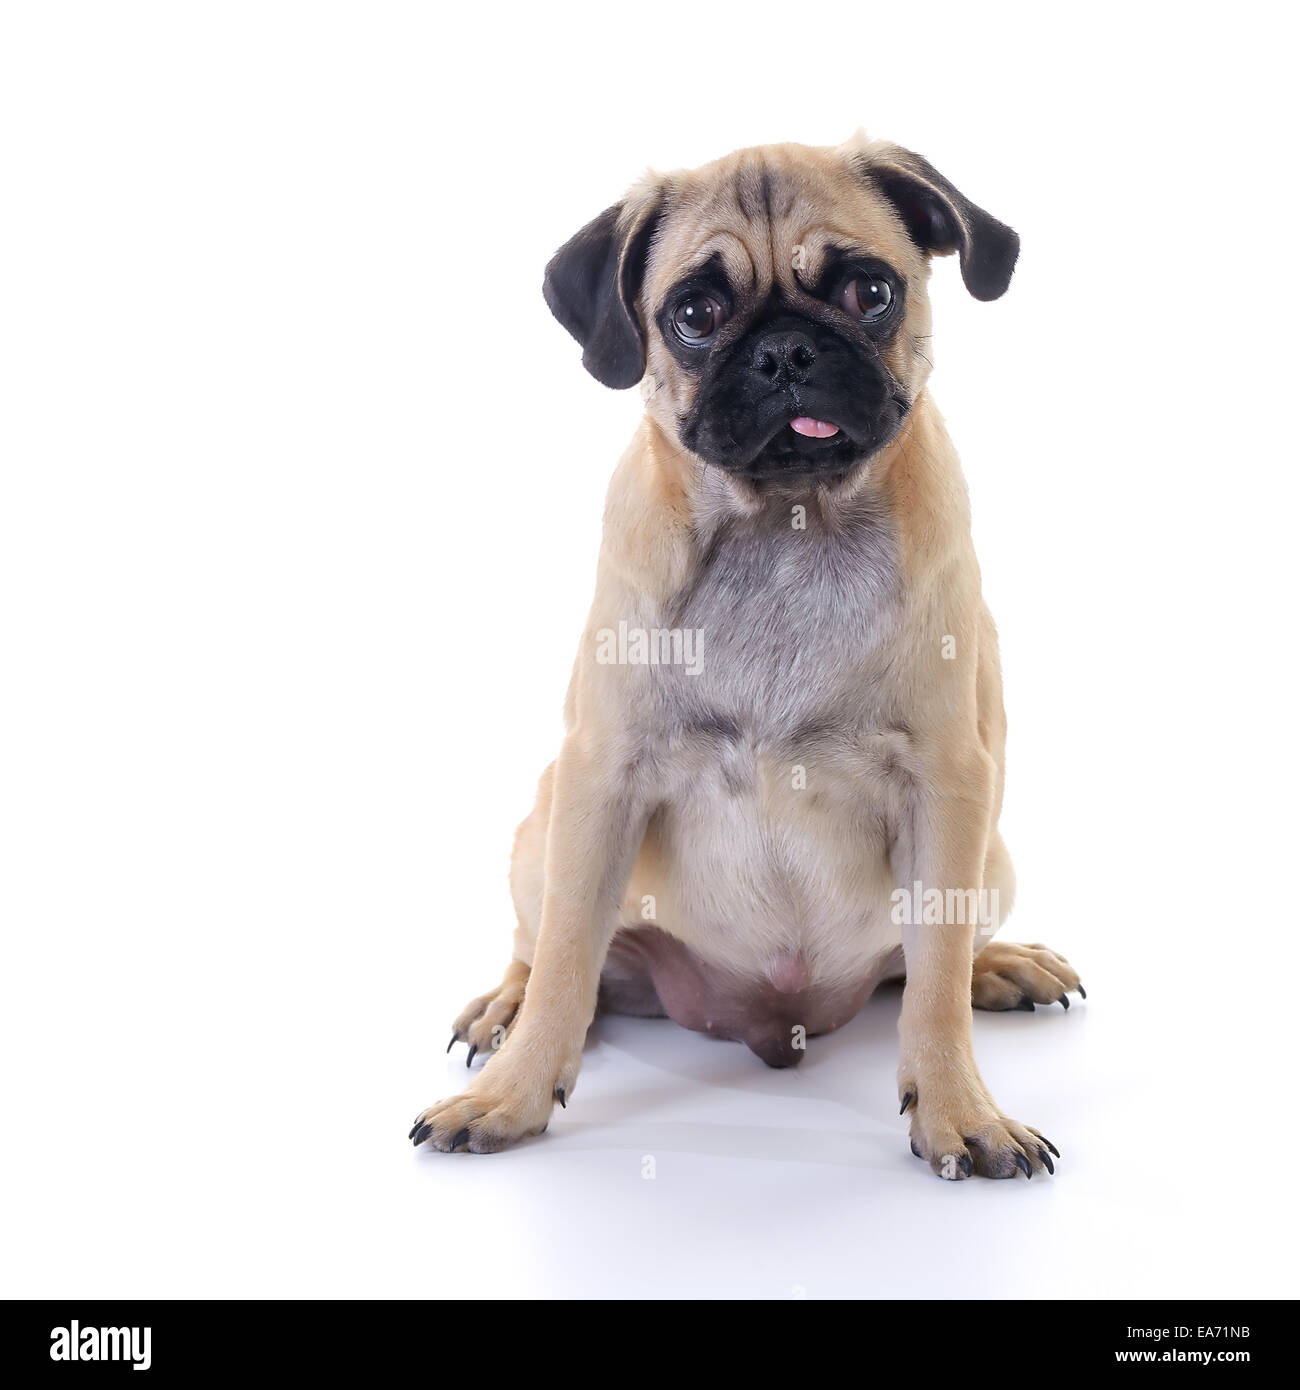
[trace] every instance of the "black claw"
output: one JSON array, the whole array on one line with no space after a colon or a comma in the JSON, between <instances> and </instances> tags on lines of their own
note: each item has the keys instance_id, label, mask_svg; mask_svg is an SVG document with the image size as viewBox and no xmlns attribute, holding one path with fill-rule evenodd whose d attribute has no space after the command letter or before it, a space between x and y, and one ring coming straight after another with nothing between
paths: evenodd
<instances>
[{"instance_id":1,"label":"black claw","mask_svg":"<svg viewBox=\"0 0 1300 1390\"><path fill-rule=\"evenodd\" d=\"M566 1092L564 1087L556 1087L554 1093L555 1097L563 1108L567 1108L566 1103Z\"/></svg>"},{"instance_id":2,"label":"black claw","mask_svg":"<svg viewBox=\"0 0 1300 1390\"><path fill-rule=\"evenodd\" d=\"M1015 1160L1018 1167L1025 1175L1027 1179L1032 1179L1032 1166L1026 1156L1018 1150L1015 1154Z\"/></svg>"},{"instance_id":3,"label":"black claw","mask_svg":"<svg viewBox=\"0 0 1300 1390\"><path fill-rule=\"evenodd\" d=\"M913 1155L918 1158L922 1158L923 1156L918 1148L914 1139L909 1139L910 1148Z\"/></svg>"},{"instance_id":4,"label":"black claw","mask_svg":"<svg viewBox=\"0 0 1300 1390\"><path fill-rule=\"evenodd\" d=\"M1077 987L1080 994L1083 999L1087 999L1087 994L1081 982Z\"/></svg>"},{"instance_id":5,"label":"black claw","mask_svg":"<svg viewBox=\"0 0 1300 1390\"><path fill-rule=\"evenodd\" d=\"M1068 1011L1070 1004L1066 994L1062 994L1060 997L1058 1002L1062 1004L1063 1008Z\"/></svg>"},{"instance_id":6,"label":"black claw","mask_svg":"<svg viewBox=\"0 0 1300 1390\"><path fill-rule=\"evenodd\" d=\"M899 1113L901 1115L905 1113L914 1098L913 1094L909 1091L904 1095Z\"/></svg>"},{"instance_id":7,"label":"black claw","mask_svg":"<svg viewBox=\"0 0 1300 1390\"><path fill-rule=\"evenodd\" d=\"M1060 1159L1061 1152L1045 1134L1040 1134L1039 1137L1056 1156Z\"/></svg>"},{"instance_id":8,"label":"black claw","mask_svg":"<svg viewBox=\"0 0 1300 1390\"><path fill-rule=\"evenodd\" d=\"M446 1052L449 1053L458 1040L458 1033L453 1033L452 1037L447 1047Z\"/></svg>"},{"instance_id":9,"label":"black claw","mask_svg":"<svg viewBox=\"0 0 1300 1390\"><path fill-rule=\"evenodd\" d=\"M1023 997L1014 1007L1017 1011L1022 1011L1035 1012L1035 1007L1034 1002L1027 997Z\"/></svg>"},{"instance_id":10,"label":"black claw","mask_svg":"<svg viewBox=\"0 0 1300 1390\"><path fill-rule=\"evenodd\" d=\"M455 1152L458 1147L463 1143L468 1143L470 1132L469 1128L465 1127L457 1133L453 1138L450 1145L449 1152Z\"/></svg>"},{"instance_id":11,"label":"black claw","mask_svg":"<svg viewBox=\"0 0 1300 1390\"><path fill-rule=\"evenodd\" d=\"M1054 1166L1051 1158L1045 1149L1039 1148L1038 1152L1041 1159L1049 1174L1054 1174Z\"/></svg>"},{"instance_id":12,"label":"black claw","mask_svg":"<svg viewBox=\"0 0 1300 1390\"><path fill-rule=\"evenodd\" d=\"M427 1123L413 1130L409 1137L417 1148L426 1141L432 1132L432 1124Z\"/></svg>"},{"instance_id":13,"label":"black claw","mask_svg":"<svg viewBox=\"0 0 1300 1390\"><path fill-rule=\"evenodd\" d=\"M962 1154L959 1160L959 1167L967 1178L973 1174L973 1160L969 1154Z\"/></svg>"},{"instance_id":14,"label":"black claw","mask_svg":"<svg viewBox=\"0 0 1300 1390\"><path fill-rule=\"evenodd\" d=\"M469 1068L478 1050L477 1045L471 1045L466 1060L466 1067Z\"/></svg>"}]
</instances>

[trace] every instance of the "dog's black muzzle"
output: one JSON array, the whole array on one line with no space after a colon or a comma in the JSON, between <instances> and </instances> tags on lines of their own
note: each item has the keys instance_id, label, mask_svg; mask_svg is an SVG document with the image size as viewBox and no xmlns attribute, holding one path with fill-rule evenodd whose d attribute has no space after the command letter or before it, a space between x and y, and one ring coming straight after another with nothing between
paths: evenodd
<instances>
[{"instance_id":1,"label":"dog's black muzzle","mask_svg":"<svg viewBox=\"0 0 1300 1390\"><path fill-rule=\"evenodd\" d=\"M873 348L869 351L800 316L786 315L760 326L741 340L724 360L711 367L700 384L695 407L683 423L681 433L686 446L708 462L751 480L831 477L847 473L895 435L910 406ZM821 420L838 428L830 437L811 437L790 428L795 419Z\"/></svg>"}]
</instances>

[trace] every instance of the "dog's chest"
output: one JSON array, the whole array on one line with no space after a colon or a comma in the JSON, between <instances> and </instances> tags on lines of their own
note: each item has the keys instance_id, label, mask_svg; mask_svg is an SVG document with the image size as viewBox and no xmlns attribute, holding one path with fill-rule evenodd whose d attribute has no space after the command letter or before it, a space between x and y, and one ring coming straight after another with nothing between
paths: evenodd
<instances>
[{"instance_id":1,"label":"dog's chest","mask_svg":"<svg viewBox=\"0 0 1300 1390\"><path fill-rule=\"evenodd\" d=\"M756 516L724 525L709 542L697 577L677 603L674 623L697 634L698 673L672 685L685 725L715 721L764 741L786 741L811 722L820 729L862 721L864 698L875 673L887 667L899 620L901 601L896 542L888 519L867 508L828 521L812 509L776 505Z\"/></svg>"}]
</instances>

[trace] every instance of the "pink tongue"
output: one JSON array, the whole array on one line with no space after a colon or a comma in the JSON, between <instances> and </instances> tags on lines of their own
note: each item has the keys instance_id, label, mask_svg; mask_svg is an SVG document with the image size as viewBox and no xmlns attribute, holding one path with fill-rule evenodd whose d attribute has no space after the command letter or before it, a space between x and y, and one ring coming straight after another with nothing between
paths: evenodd
<instances>
[{"instance_id":1,"label":"pink tongue","mask_svg":"<svg viewBox=\"0 0 1300 1390\"><path fill-rule=\"evenodd\" d=\"M790 428L798 434L809 437L818 438L828 438L838 433L838 427L831 423L807 417L798 417L790 422Z\"/></svg>"}]
</instances>

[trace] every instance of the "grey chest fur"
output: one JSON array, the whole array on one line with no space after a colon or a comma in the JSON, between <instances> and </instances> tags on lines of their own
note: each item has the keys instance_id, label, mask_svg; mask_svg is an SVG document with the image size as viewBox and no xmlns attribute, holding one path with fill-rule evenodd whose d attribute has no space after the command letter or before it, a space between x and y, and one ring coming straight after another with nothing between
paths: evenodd
<instances>
[{"instance_id":1,"label":"grey chest fur","mask_svg":"<svg viewBox=\"0 0 1300 1390\"><path fill-rule=\"evenodd\" d=\"M867 501L828 516L812 504L799 511L788 499L774 499L755 514L727 519L702 542L701 564L693 583L675 598L666 616L670 626L698 631L701 656L698 675L681 674L665 685L671 723L688 730L694 727L740 730L763 742L797 738L801 729L824 731L870 725L882 711L872 709L872 688L887 665L902 606L894 529L884 509Z\"/></svg>"}]
</instances>

